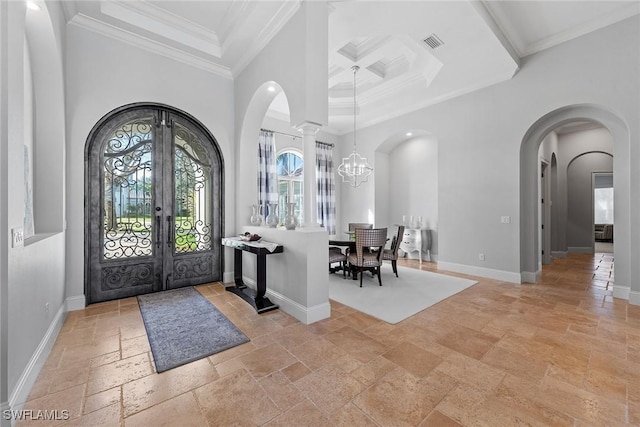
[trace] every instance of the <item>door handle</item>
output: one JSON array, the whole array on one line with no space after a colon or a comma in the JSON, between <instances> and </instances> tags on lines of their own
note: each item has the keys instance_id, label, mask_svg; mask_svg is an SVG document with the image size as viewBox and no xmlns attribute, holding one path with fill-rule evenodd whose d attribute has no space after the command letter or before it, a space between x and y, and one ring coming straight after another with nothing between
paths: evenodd
<instances>
[{"instance_id":1,"label":"door handle","mask_svg":"<svg viewBox=\"0 0 640 427\"><path fill-rule=\"evenodd\" d=\"M167 231L168 229L167 238L167 243L168 247L171 247L172 242L173 244L172 237L172 232L171 221L172 217L171 216L167 216Z\"/></svg>"},{"instance_id":2,"label":"door handle","mask_svg":"<svg viewBox=\"0 0 640 427\"><path fill-rule=\"evenodd\" d=\"M161 244L161 218L158 214L156 217L156 246L159 248Z\"/></svg>"}]
</instances>

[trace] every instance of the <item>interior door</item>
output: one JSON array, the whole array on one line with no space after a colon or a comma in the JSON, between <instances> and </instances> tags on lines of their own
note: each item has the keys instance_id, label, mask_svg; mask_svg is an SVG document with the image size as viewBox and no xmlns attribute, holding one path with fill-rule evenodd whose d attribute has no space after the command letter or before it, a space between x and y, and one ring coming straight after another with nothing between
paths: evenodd
<instances>
[{"instance_id":1,"label":"interior door","mask_svg":"<svg viewBox=\"0 0 640 427\"><path fill-rule=\"evenodd\" d=\"M222 252L219 244L222 228L222 160L214 140L202 126L183 113L167 109L139 106L114 113L102 121L92 133L87 151L87 199L86 220L88 237L85 292L89 303L128 297L146 293L221 280Z\"/></svg>"}]
</instances>

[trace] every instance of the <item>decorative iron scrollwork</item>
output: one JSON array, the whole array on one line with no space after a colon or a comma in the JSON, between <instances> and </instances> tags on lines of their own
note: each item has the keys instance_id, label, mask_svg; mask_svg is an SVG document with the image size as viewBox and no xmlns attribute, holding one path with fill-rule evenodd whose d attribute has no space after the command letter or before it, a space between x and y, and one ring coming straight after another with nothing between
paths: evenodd
<instances>
[{"instance_id":1,"label":"decorative iron scrollwork","mask_svg":"<svg viewBox=\"0 0 640 427\"><path fill-rule=\"evenodd\" d=\"M178 259L174 259L174 280L198 278L198 277L210 275L212 267L212 258L209 256L203 256L201 257L193 257Z\"/></svg>"},{"instance_id":2,"label":"decorative iron scrollwork","mask_svg":"<svg viewBox=\"0 0 640 427\"><path fill-rule=\"evenodd\" d=\"M154 267L153 263L143 263L145 264L123 265L115 266L111 267L107 266L102 269L102 291L108 291L130 287L144 285L152 285L154 281L153 271Z\"/></svg>"},{"instance_id":3,"label":"decorative iron scrollwork","mask_svg":"<svg viewBox=\"0 0 640 427\"><path fill-rule=\"evenodd\" d=\"M174 153L175 217L174 229L175 233L175 253L183 253L210 250L212 246L211 237L212 233L211 206L211 167L209 154L199 139L194 133L183 127L179 123L175 123Z\"/></svg>"},{"instance_id":4,"label":"decorative iron scrollwork","mask_svg":"<svg viewBox=\"0 0 640 427\"><path fill-rule=\"evenodd\" d=\"M153 222L151 213L152 201L152 188L153 118L149 118L127 123L117 129L105 143L103 153L103 176L104 188L103 211L104 218L103 227L103 258L110 259L151 256L153 248L152 241L152 232Z\"/></svg>"}]
</instances>

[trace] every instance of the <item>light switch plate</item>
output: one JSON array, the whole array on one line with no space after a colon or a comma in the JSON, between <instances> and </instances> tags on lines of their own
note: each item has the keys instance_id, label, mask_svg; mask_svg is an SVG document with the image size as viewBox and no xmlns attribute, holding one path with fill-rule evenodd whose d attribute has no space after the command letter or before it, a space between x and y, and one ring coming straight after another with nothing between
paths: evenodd
<instances>
[{"instance_id":1,"label":"light switch plate","mask_svg":"<svg viewBox=\"0 0 640 427\"><path fill-rule=\"evenodd\" d=\"M18 247L19 246L23 246L24 242L24 237L23 228L14 228L16 229L12 229L12 248Z\"/></svg>"}]
</instances>

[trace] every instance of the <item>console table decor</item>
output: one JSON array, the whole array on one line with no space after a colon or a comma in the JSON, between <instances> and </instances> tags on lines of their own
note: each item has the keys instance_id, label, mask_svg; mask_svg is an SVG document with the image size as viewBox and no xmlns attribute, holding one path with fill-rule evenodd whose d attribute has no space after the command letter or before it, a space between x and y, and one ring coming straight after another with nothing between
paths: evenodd
<instances>
[{"instance_id":1,"label":"console table decor","mask_svg":"<svg viewBox=\"0 0 640 427\"><path fill-rule=\"evenodd\" d=\"M239 296L255 308L258 313L261 313L279 308L279 305L273 303L265 296L266 290L266 255L283 253L283 246L279 244L265 241L243 241L238 237L222 238L222 245L230 247L234 249L234 276L235 286L229 286L224 289ZM256 254L257 258L257 283L255 291L244 284L242 270L242 251Z\"/></svg>"}]
</instances>

